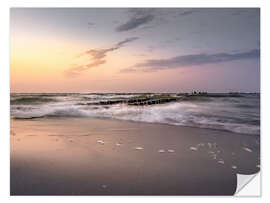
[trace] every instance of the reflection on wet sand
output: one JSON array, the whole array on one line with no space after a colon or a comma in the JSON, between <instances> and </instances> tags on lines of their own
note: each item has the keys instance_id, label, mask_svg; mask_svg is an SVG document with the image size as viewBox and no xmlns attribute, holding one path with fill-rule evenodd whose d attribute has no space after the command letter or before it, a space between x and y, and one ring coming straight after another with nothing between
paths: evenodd
<instances>
[{"instance_id":1,"label":"reflection on wet sand","mask_svg":"<svg viewBox=\"0 0 270 203\"><path fill-rule=\"evenodd\" d=\"M120 194L127 195L168 195L172 194L177 195L228 195L233 194L236 188L236 173L247 174L256 173L259 169L259 144L258 137L231 133L221 131L165 125L112 120L83 118L43 119L32 120L11 120L11 195L116 195Z\"/></svg>"}]
</instances>

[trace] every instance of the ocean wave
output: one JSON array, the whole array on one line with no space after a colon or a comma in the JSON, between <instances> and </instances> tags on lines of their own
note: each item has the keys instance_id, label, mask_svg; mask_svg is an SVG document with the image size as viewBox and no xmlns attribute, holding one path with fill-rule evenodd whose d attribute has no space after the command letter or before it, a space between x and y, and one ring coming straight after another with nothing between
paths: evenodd
<instances>
[{"instance_id":1,"label":"ocean wave","mask_svg":"<svg viewBox=\"0 0 270 203\"><path fill-rule=\"evenodd\" d=\"M253 111L253 109L244 109L245 111L241 112L239 108L234 107L227 103L207 102L209 103L201 102L191 102L187 101L175 102L165 104L142 106L130 106L126 104L119 104L107 106L97 105L76 105L65 100L65 102L55 103L48 103L40 105L37 107L30 108L26 106L13 107L11 110L12 117L16 119L33 119L45 117L81 117L104 118L154 123L158 123L185 126L196 127L230 131L238 133L251 134L258 135L260 131L259 123L260 119L257 111Z\"/></svg>"},{"instance_id":2,"label":"ocean wave","mask_svg":"<svg viewBox=\"0 0 270 203\"><path fill-rule=\"evenodd\" d=\"M51 102L55 102L56 100L51 98L41 97L35 97L31 96L29 97L20 97L11 99L10 104L13 105L29 105L45 103Z\"/></svg>"}]
</instances>

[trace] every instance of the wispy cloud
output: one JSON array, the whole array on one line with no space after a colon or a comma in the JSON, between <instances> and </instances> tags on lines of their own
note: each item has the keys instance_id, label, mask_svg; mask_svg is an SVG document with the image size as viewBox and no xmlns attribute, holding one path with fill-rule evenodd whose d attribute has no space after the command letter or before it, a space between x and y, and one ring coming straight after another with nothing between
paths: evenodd
<instances>
[{"instance_id":1,"label":"wispy cloud","mask_svg":"<svg viewBox=\"0 0 270 203\"><path fill-rule=\"evenodd\" d=\"M73 77L78 75L82 72L94 67L96 67L106 63L106 57L108 53L119 49L128 43L134 41L138 39L138 37L130 37L132 38L127 38L117 43L113 46L109 48L103 49L91 49L84 52L78 55L78 57L87 56L91 57L90 58L90 62L87 64L78 65L74 65L70 68L65 71L65 75Z\"/></svg>"},{"instance_id":2,"label":"wispy cloud","mask_svg":"<svg viewBox=\"0 0 270 203\"><path fill-rule=\"evenodd\" d=\"M125 31L131 30L134 29L143 24L145 24L153 20L154 17L152 15L149 15L145 16L136 18L132 18L127 21L127 22L123 24L118 27L117 28L116 30L120 32Z\"/></svg>"},{"instance_id":3,"label":"wispy cloud","mask_svg":"<svg viewBox=\"0 0 270 203\"><path fill-rule=\"evenodd\" d=\"M167 22L171 16L174 20L176 16L184 16L193 14L196 11L200 9L193 9L173 8L132 8L128 10L129 16L129 18L123 23L116 27L116 31L119 32L123 32L133 30L139 27L144 27L142 26L148 24L152 21L157 21L156 24L161 24L158 22ZM149 26L147 27L151 27L153 26Z\"/></svg>"},{"instance_id":4,"label":"wispy cloud","mask_svg":"<svg viewBox=\"0 0 270 203\"><path fill-rule=\"evenodd\" d=\"M88 22L87 24L89 29L90 28L91 28L95 26L96 24L92 22Z\"/></svg>"},{"instance_id":5,"label":"wispy cloud","mask_svg":"<svg viewBox=\"0 0 270 203\"><path fill-rule=\"evenodd\" d=\"M154 19L154 15L153 13L154 9L153 8L147 9L149 8L132 8L134 9L129 9L130 17L126 22L120 25L116 28L116 31L120 32L132 30L144 24L146 24L150 22Z\"/></svg>"},{"instance_id":6,"label":"wispy cloud","mask_svg":"<svg viewBox=\"0 0 270 203\"><path fill-rule=\"evenodd\" d=\"M184 16L189 15L194 13L194 10L189 10L185 11L179 13L180 16Z\"/></svg>"},{"instance_id":7,"label":"wispy cloud","mask_svg":"<svg viewBox=\"0 0 270 203\"><path fill-rule=\"evenodd\" d=\"M237 53L227 53L205 54L182 55L170 58L164 59L153 59L147 60L141 63L138 63L131 67L122 70L122 72L144 71L150 71L161 70L184 67L195 66L210 64L214 64L221 63L238 60L255 59L260 57L260 50L258 49L254 49L249 51Z\"/></svg>"}]
</instances>

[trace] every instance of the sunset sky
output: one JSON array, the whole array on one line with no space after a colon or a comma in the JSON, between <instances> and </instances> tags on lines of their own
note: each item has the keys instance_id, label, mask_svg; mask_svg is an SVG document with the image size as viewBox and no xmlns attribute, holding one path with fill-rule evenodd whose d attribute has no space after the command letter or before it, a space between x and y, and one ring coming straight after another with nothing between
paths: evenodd
<instances>
[{"instance_id":1,"label":"sunset sky","mask_svg":"<svg viewBox=\"0 0 270 203\"><path fill-rule=\"evenodd\" d=\"M188 92L192 91L225 92L233 91L260 92L260 10L256 8L242 9L199 9L183 8L179 9L127 8L116 9L96 8L12 8L10 19L10 76L11 92Z\"/></svg>"}]
</instances>

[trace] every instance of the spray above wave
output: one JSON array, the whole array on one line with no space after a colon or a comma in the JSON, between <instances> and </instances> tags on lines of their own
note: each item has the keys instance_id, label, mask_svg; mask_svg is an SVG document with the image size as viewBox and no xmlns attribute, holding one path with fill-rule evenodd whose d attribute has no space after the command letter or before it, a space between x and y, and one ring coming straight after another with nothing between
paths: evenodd
<instances>
[{"instance_id":1,"label":"spray above wave","mask_svg":"<svg viewBox=\"0 0 270 203\"><path fill-rule=\"evenodd\" d=\"M106 118L125 120L176 125L196 127L216 129L234 131L232 132L258 135L260 131L260 107L259 96L229 97L215 97L199 99L200 98L185 99L168 103L162 104L142 106L132 106L125 103L110 105L84 105L86 96L87 100L102 101L109 99L114 99L127 97L128 98L134 97L134 95L101 95L90 95L80 94L82 95L55 96L50 98L56 100L53 102L46 102L34 105L16 104L11 104L11 116L14 118L28 119L45 117L83 117Z\"/></svg>"}]
</instances>

